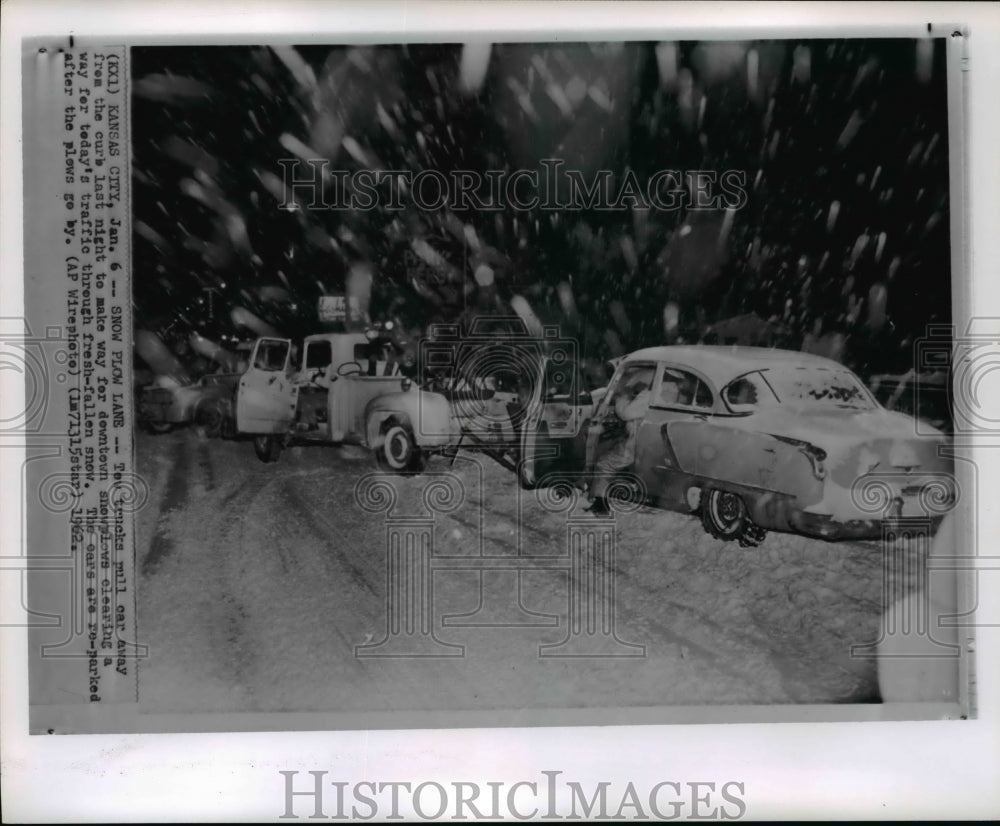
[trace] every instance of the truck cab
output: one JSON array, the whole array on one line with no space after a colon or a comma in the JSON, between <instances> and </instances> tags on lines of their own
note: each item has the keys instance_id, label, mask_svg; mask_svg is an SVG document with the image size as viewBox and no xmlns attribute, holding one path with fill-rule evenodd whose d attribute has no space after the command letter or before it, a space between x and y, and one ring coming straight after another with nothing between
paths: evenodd
<instances>
[{"instance_id":1,"label":"truck cab","mask_svg":"<svg viewBox=\"0 0 1000 826\"><path fill-rule=\"evenodd\" d=\"M237 394L237 430L254 436L257 455L265 461L275 461L288 438L309 442L365 444L364 410L371 398L400 389L400 366L389 343L375 331L361 332L315 334L304 338L300 354L290 339L263 337L255 342L247 370L241 377Z\"/></svg>"}]
</instances>

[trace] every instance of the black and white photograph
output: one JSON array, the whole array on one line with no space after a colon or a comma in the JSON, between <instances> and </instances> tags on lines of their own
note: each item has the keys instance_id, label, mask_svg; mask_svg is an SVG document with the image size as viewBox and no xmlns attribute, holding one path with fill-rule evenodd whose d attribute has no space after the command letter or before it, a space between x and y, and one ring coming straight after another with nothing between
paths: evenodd
<instances>
[{"instance_id":1,"label":"black and white photograph","mask_svg":"<svg viewBox=\"0 0 1000 826\"><path fill-rule=\"evenodd\" d=\"M880 703L887 698L961 705L956 630L927 633L927 679L880 686L877 654L901 635L882 621L894 605L918 605L933 537L954 554L954 526L938 527L956 502L947 358L952 318L946 38L936 38L132 48L131 52L133 269L137 472L149 483L149 504L137 513L138 623L151 655L138 666L142 709L152 711L497 711L541 721L549 710ZM957 594L935 574L940 601L955 610Z\"/></svg>"},{"instance_id":2,"label":"black and white photograph","mask_svg":"<svg viewBox=\"0 0 1000 826\"><path fill-rule=\"evenodd\" d=\"M998 132L984 92L1000 75L989 49L1000 29L977 4L957 4L954 18L913 3L910 17L878 4L825 23L796 3L453 3L177 5L177 16L108 3L109 17L42 15L13 1L4 40L4 308L0 316L0 482L12 502L0 562L3 590L5 785L13 822L123 819L142 796L142 819L716 819L981 816L1000 805L990 781L997 740L985 732L996 696L996 573L993 463L1000 312L988 276L995 263L996 160L985 159L982 133ZM40 794L47 766L67 783L63 795Z\"/></svg>"}]
</instances>

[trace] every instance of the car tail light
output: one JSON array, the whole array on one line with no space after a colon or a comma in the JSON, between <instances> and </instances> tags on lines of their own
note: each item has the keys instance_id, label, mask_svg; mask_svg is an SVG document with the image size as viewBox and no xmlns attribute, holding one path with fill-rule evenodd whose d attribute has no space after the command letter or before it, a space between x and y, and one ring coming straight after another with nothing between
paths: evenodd
<instances>
[{"instance_id":1,"label":"car tail light","mask_svg":"<svg viewBox=\"0 0 1000 826\"><path fill-rule=\"evenodd\" d=\"M816 478L821 480L825 478L827 474L825 463L827 456L827 452L823 449L808 442L787 437L771 434L777 440L794 446L807 457L810 463L813 473Z\"/></svg>"}]
</instances>

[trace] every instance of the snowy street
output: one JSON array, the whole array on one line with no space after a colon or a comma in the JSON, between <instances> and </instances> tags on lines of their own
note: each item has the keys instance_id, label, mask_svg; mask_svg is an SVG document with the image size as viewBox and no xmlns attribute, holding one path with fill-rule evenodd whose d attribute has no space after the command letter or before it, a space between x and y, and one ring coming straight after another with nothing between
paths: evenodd
<instances>
[{"instance_id":1,"label":"snowy street","mask_svg":"<svg viewBox=\"0 0 1000 826\"><path fill-rule=\"evenodd\" d=\"M710 538L694 516L647 509L617 516L613 573L615 650L630 657L552 657L568 633L571 595L581 573L569 565L566 548L569 525L588 527L585 501L555 500L545 491L520 491L512 474L485 457L462 452L452 467L444 457L431 458L425 476L382 476L398 497L390 517L433 517L432 601L427 604L439 652L463 655L444 658L357 657L355 647L379 643L387 633L387 515L362 509L355 497L355 483L376 470L372 458L361 448L292 447L273 465L258 461L249 441L201 440L195 431L182 429L166 435L137 434L137 470L150 484L150 502L137 514L138 630L151 655L140 669L140 698L150 712L478 710L864 702L879 701L874 660L850 657L850 646L875 640L885 593L878 543L828 543L772 532L758 549ZM453 473L464 487L462 504L445 503L432 515L423 506L425 490L444 474ZM491 557L490 571L475 568L479 555ZM893 594L911 584L895 582Z\"/></svg>"}]
</instances>

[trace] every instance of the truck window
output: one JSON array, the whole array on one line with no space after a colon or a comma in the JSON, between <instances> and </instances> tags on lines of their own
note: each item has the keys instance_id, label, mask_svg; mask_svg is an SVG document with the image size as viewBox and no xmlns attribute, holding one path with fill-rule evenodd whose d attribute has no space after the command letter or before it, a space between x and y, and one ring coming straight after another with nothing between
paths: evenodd
<instances>
[{"instance_id":1,"label":"truck window","mask_svg":"<svg viewBox=\"0 0 1000 826\"><path fill-rule=\"evenodd\" d=\"M254 363L256 369L267 371L277 371L285 368L289 345L287 341L277 340L261 340L257 347Z\"/></svg>"},{"instance_id":2,"label":"truck window","mask_svg":"<svg viewBox=\"0 0 1000 826\"><path fill-rule=\"evenodd\" d=\"M328 367L332 362L332 348L329 341L312 341L307 346L305 358L305 369L316 369Z\"/></svg>"},{"instance_id":3,"label":"truck window","mask_svg":"<svg viewBox=\"0 0 1000 826\"><path fill-rule=\"evenodd\" d=\"M381 339L376 339L368 342L356 344L354 348L354 360L361 365L363 374L371 376L381 375L391 375L396 367L396 361L391 344Z\"/></svg>"},{"instance_id":4,"label":"truck window","mask_svg":"<svg viewBox=\"0 0 1000 826\"><path fill-rule=\"evenodd\" d=\"M362 363L369 360L378 361L388 361L391 354L391 346L387 343L376 340L371 342L359 343L354 346L354 360Z\"/></svg>"}]
</instances>

